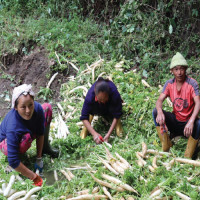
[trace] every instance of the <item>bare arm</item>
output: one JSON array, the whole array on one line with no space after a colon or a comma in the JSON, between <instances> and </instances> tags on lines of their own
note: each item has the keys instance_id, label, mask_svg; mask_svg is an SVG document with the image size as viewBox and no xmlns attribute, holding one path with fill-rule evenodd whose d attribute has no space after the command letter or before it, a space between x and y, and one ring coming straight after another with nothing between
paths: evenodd
<instances>
[{"instance_id":1,"label":"bare arm","mask_svg":"<svg viewBox=\"0 0 200 200\"><path fill-rule=\"evenodd\" d=\"M104 138L104 141L107 142L108 142L108 140L117 123L118 120L121 120L119 119L114 118L108 132Z\"/></svg>"},{"instance_id":2,"label":"bare arm","mask_svg":"<svg viewBox=\"0 0 200 200\"><path fill-rule=\"evenodd\" d=\"M83 123L84 125L87 129L92 135L94 140L97 144L101 144L102 142L99 137L100 136L102 136L100 134L95 131L91 125L88 120L83 120Z\"/></svg>"},{"instance_id":3,"label":"bare arm","mask_svg":"<svg viewBox=\"0 0 200 200\"><path fill-rule=\"evenodd\" d=\"M36 178L37 175L32 171L25 166L21 161L19 165L17 168L14 169L19 172L23 175L32 180Z\"/></svg>"},{"instance_id":4,"label":"bare arm","mask_svg":"<svg viewBox=\"0 0 200 200\"><path fill-rule=\"evenodd\" d=\"M194 99L195 104L193 112L191 116L184 129L184 134L187 138L188 137L191 135L192 135L194 124L195 120L197 117L199 113L200 107L200 100L199 96L195 96Z\"/></svg>"},{"instance_id":5,"label":"bare arm","mask_svg":"<svg viewBox=\"0 0 200 200\"><path fill-rule=\"evenodd\" d=\"M159 125L163 125L165 122L165 118L164 114L162 110L162 106L164 99L165 101L166 95L162 93L161 93L156 103L157 115L156 121Z\"/></svg>"}]
</instances>

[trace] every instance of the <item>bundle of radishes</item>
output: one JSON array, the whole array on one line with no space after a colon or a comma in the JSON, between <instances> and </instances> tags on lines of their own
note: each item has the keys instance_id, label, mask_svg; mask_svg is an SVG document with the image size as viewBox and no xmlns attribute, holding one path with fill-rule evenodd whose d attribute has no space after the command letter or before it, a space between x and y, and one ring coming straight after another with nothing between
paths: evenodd
<instances>
[{"instance_id":1,"label":"bundle of radishes","mask_svg":"<svg viewBox=\"0 0 200 200\"><path fill-rule=\"evenodd\" d=\"M12 189L12 187L15 182L16 178L20 179L19 178L19 177L14 176L16 175L11 175L8 185L4 180L2 184L2 189L0 189L0 194L3 194L4 197L8 198L8 200L15 200L20 198L20 200L32 200L37 199L37 195L32 195L35 193L39 191L40 189L41 191L41 187L35 187L33 188L29 191L28 192L24 190L20 191L15 191L17 190Z\"/></svg>"},{"instance_id":2,"label":"bundle of radishes","mask_svg":"<svg viewBox=\"0 0 200 200\"><path fill-rule=\"evenodd\" d=\"M138 192L133 188L129 185L123 182L118 178L102 173L101 176L103 180L101 180L95 177L95 171L90 170L90 172L89 172L91 176L94 180L96 182L101 186L104 193L104 195L101 195L97 193L99 189L93 189L92 194L89 194L89 190L87 190L81 191L76 193L77 197L72 197L72 195L67 196L68 200L73 200L92 199L109 199L113 200L113 198L108 190L110 189L115 190L119 192L127 191L132 192L136 194L138 194ZM107 169L116 175L122 174L120 175L124 175L124 170L128 169L131 167L129 163L122 157L117 153L115 153L116 157L115 158L105 146L107 159L103 159L103 158L97 155L96 155L105 167Z\"/></svg>"}]
</instances>

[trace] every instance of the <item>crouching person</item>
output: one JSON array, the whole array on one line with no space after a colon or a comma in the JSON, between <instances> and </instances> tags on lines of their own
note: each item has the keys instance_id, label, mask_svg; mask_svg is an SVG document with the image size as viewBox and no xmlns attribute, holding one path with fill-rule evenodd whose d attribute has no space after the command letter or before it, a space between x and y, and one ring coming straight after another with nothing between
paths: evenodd
<instances>
[{"instance_id":1,"label":"crouching person","mask_svg":"<svg viewBox=\"0 0 200 200\"><path fill-rule=\"evenodd\" d=\"M113 130L116 129L116 134L120 137L122 137L122 129L121 120L120 118L122 114L122 100L117 88L113 82L109 80L100 77L92 86L89 90L86 96L82 110L81 118L79 119L83 121L84 126L83 130L81 132L81 138L84 139L87 135L88 131L91 133L96 144L101 144L103 141L108 142L108 141ZM103 117L112 119L112 122L110 127L107 133L104 138L103 138L99 132L99 131L94 130L91 124L94 115L98 115L103 116Z\"/></svg>"},{"instance_id":2,"label":"crouching person","mask_svg":"<svg viewBox=\"0 0 200 200\"><path fill-rule=\"evenodd\" d=\"M52 112L51 105L46 103L41 106L38 102L34 101L34 93L31 85L24 84L15 88L14 87L12 98L12 108L7 114L3 120L0 126L0 149L8 158L9 165L17 171L28 178L32 180L36 186L41 186L43 181L41 177L29 169L24 165L20 159L19 155L25 153L30 147L33 140L36 139L37 155L36 161L34 166L36 171L38 169L41 173L43 169L42 152L53 154L54 157L58 156L58 151L54 151L50 148L48 140L49 130L50 123L52 118Z\"/></svg>"},{"instance_id":3,"label":"crouching person","mask_svg":"<svg viewBox=\"0 0 200 200\"><path fill-rule=\"evenodd\" d=\"M186 70L188 65L184 57L179 53L178 53L171 59L170 70L174 77L174 78L167 81L164 86L163 90L158 99L156 103L156 109L153 110L153 117L156 127L162 146L163 151L169 151L172 144L170 139L176 136L182 135L188 138L188 141L184 156L190 158L192 158L194 152L198 142L200 135L200 119L198 119L198 114L200 109L199 88L197 81L186 75ZM166 97L169 97L173 104L173 113L162 110L162 104ZM167 129L169 130L170 134L168 136Z\"/></svg>"}]
</instances>

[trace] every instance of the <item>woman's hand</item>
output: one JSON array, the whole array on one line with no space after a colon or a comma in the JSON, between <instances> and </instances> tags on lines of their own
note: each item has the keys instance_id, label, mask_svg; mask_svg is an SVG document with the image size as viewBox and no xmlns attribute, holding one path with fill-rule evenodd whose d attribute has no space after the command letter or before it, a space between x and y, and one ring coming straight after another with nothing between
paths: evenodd
<instances>
[{"instance_id":1,"label":"woman's hand","mask_svg":"<svg viewBox=\"0 0 200 200\"><path fill-rule=\"evenodd\" d=\"M93 134L93 140L94 140L96 144L100 144L104 141L102 136L98 133L97 132L94 136Z\"/></svg>"},{"instance_id":2,"label":"woman's hand","mask_svg":"<svg viewBox=\"0 0 200 200\"><path fill-rule=\"evenodd\" d=\"M104 138L104 141L107 142L108 142L109 138L110 138L110 134L106 134Z\"/></svg>"},{"instance_id":3,"label":"woman's hand","mask_svg":"<svg viewBox=\"0 0 200 200\"><path fill-rule=\"evenodd\" d=\"M36 176L33 180L34 183L32 183L36 186L40 186L41 187L43 183L43 182L42 178L38 175L36 173Z\"/></svg>"}]
</instances>

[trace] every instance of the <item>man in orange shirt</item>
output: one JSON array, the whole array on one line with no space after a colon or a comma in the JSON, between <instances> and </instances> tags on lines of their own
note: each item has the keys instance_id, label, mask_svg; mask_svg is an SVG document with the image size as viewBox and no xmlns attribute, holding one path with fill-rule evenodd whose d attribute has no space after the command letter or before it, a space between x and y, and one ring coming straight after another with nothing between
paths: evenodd
<instances>
[{"instance_id":1,"label":"man in orange shirt","mask_svg":"<svg viewBox=\"0 0 200 200\"><path fill-rule=\"evenodd\" d=\"M192 158L194 152L200 136L200 119L198 119L198 115L200 108L199 88L198 84L195 80L190 77L186 75L186 72L188 65L184 57L178 52L171 60L170 68L171 72L174 76L174 78L167 81L164 86L163 90L158 99L156 103L156 109L153 110L153 116L157 131L162 144L163 151L168 151L172 145L170 138L172 138L179 135L183 135L188 138L188 141L185 153L185 157ZM167 112L162 109L163 100L169 96L173 104L173 112ZM170 137L167 132L167 128L170 131Z\"/></svg>"}]
</instances>

